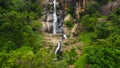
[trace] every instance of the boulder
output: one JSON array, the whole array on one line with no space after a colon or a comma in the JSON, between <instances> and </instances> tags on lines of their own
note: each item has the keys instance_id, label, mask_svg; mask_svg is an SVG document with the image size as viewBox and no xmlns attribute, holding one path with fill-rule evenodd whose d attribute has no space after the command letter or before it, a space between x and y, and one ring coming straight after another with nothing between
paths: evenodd
<instances>
[{"instance_id":1,"label":"boulder","mask_svg":"<svg viewBox=\"0 0 120 68\"><path fill-rule=\"evenodd\" d=\"M69 14L65 17L64 21L68 21L72 20L72 16Z\"/></svg>"}]
</instances>

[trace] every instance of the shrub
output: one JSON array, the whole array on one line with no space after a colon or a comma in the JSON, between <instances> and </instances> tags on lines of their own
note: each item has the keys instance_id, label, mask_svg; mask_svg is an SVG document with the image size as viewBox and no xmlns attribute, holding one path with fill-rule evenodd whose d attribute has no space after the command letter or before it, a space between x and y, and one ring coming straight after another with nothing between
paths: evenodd
<instances>
[{"instance_id":1,"label":"shrub","mask_svg":"<svg viewBox=\"0 0 120 68\"><path fill-rule=\"evenodd\" d=\"M42 27L42 23L38 21L33 21L31 24L32 28L36 29L40 29Z\"/></svg>"},{"instance_id":2,"label":"shrub","mask_svg":"<svg viewBox=\"0 0 120 68\"><path fill-rule=\"evenodd\" d=\"M67 27L72 28L74 24L72 20L68 20L70 21L65 21L64 23Z\"/></svg>"},{"instance_id":3,"label":"shrub","mask_svg":"<svg viewBox=\"0 0 120 68\"><path fill-rule=\"evenodd\" d=\"M74 10L73 6L69 6L67 12L66 10L67 14L70 14L73 18L74 16Z\"/></svg>"},{"instance_id":4,"label":"shrub","mask_svg":"<svg viewBox=\"0 0 120 68\"><path fill-rule=\"evenodd\" d=\"M97 23L98 22L97 17L93 17L95 16L91 17L88 15L86 15L82 17L81 22L81 23L85 30L90 32L95 30L94 29L94 28Z\"/></svg>"},{"instance_id":5,"label":"shrub","mask_svg":"<svg viewBox=\"0 0 120 68\"><path fill-rule=\"evenodd\" d=\"M74 68L85 68L86 62L87 64L87 59L86 55L82 55L74 64Z\"/></svg>"},{"instance_id":6,"label":"shrub","mask_svg":"<svg viewBox=\"0 0 120 68\"><path fill-rule=\"evenodd\" d=\"M97 13L95 12L100 12L98 11L100 6L98 2L94 1L88 1L88 2L85 9L86 11L84 12L91 15Z\"/></svg>"}]
</instances>

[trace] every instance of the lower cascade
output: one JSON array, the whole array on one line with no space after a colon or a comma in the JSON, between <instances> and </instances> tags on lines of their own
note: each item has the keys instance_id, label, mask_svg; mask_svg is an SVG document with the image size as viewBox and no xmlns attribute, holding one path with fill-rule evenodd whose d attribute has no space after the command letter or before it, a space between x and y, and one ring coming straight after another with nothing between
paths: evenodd
<instances>
[{"instance_id":1,"label":"lower cascade","mask_svg":"<svg viewBox=\"0 0 120 68\"><path fill-rule=\"evenodd\" d=\"M61 45L61 41L59 41L56 48L55 52L55 56L59 51L60 53Z\"/></svg>"},{"instance_id":2,"label":"lower cascade","mask_svg":"<svg viewBox=\"0 0 120 68\"><path fill-rule=\"evenodd\" d=\"M55 55L55 59L54 60L60 59L59 58L62 53L61 50L62 43L61 42L63 41L59 41L57 44L57 46L54 53Z\"/></svg>"}]
</instances>

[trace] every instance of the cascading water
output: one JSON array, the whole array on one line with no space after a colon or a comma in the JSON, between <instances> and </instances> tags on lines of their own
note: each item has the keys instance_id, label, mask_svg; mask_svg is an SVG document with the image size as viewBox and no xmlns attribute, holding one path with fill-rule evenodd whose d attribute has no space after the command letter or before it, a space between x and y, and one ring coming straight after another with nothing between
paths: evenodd
<instances>
[{"instance_id":1,"label":"cascading water","mask_svg":"<svg viewBox=\"0 0 120 68\"><path fill-rule=\"evenodd\" d=\"M58 59L58 54L60 54L61 50L61 45L62 45L60 40L57 44L57 46L54 53L55 54L55 58L52 60L58 60L59 58Z\"/></svg>"},{"instance_id":2,"label":"cascading water","mask_svg":"<svg viewBox=\"0 0 120 68\"><path fill-rule=\"evenodd\" d=\"M60 51L61 46L61 42L59 41L57 45L57 47L55 51L55 55L57 55L58 51Z\"/></svg>"},{"instance_id":3,"label":"cascading water","mask_svg":"<svg viewBox=\"0 0 120 68\"><path fill-rule=\"evenodd\" d=\"M68 39L67 38L66 34L63 34L64 39Z\"/></svg>"},{"instance_id":4,"label":"cascading water","mask_svg":"<svg viewBox=\"0 0 120 68\"><path fill-rule=\"evenodd\" d=\"M53 15L54 22L53 20L53 34L56 34L57 32L57 21L56 8L56 0L54 0L53 2L54 6Z\"/></svg>"},{"instance_id":5,"label":"cascading water","mask_svg":"<svg viewBox=\"0 0 120 68\"><path fill-rule=\"evenodd\" d=\"M61 36L65 39L67 39L67 37L65 33L64 34L63 21L62 23L60 19L60 22L59 20L61 16L59 17L57 17L57 13L60 14L59 12L56 12L56 0L53 0L53 5L54 5L53 9L54 7L53 12L53 34L57 34L57 32L61 32L59 33L63 35ZM62 39L60 39L57 44L57 46L54 52L55 56L56 56L60 55L62 43L61 45L62 41ZM58 59L57 56L54 60ZM59 27L59 26L61 23L62 25ZM59 16L59 15L58 14L58 16ZM58 21L59 21L59 22L58 23Z\"/></svg>"}]
</instances>

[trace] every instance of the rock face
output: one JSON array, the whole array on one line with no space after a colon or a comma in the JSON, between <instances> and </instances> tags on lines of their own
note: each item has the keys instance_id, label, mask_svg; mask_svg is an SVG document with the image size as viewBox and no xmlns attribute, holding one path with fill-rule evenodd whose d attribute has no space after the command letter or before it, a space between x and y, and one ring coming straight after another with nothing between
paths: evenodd
<instances>
[{"instance_id":1,"label":"rock face","mask_svg":"<svg viewBox=\"0 0 120 68\"><path fill-rule=\"evenodd\" d=\"M65 5L65 10L67 10L69 6L73 6L74 10L74 11L76 18L77 18L81 17L79 15L80 12L84 12L84 9L86 4L88 0L66 0ZM67 2L68 1L70 2Z\"/></svg>"},{"instance_id":2,"label":"rock face","mask_svg":"<svg viewBox=\"0 0 120 68\"><path fill-rule=\"evenodd\" d=\"M42 23L43 25L43 31L47 32L48 33L53 33L53 26L54 18L53 20L54 16L53 17L54 13L54 6L53 8L54 5L53 0L49 0L51 1L47 1L47 5L46 3L42 6L44 6L46 7L42 10L44 10L43 15L44 15L43 20L44 23ZM57 18L56 29L57 33L61 33L64 31L62 30L61 30L63 25L64 13L63 11L65 11L61 8L64 8L58 3L60 2L56 2L56 14L57 16L56 20Z\"/></svg>"},{"instance_id":3,"label":"rock face","mask_svg":"<svg viewBox=\"0 0 120 68\"><path fill-rule=\"evenodd\" d=\"M79 18L79 13L84 11L85 6L88 0L57 0L60 5L63 6L63 10L66 10L64 11L68 10L68 9L71 5L74 9L74 12L77 18ZM50 4L51 2L52 4L53 0L48 0Z\"/></svg>"},{"instance_id":4,"label":"rock face","mask_svg":"<svg viewBox=\"0 0 120 68\"><path fill-rule=\"evenodd\" d=\"M56 9L57 15L57 24L58 22L57 27L57 33L62 33L66 32L64 28L64 30L61 31L61 29L63 29L63 25L64 21L69 21L67 20L71 19L73 18L71 16L66 14L67 11L70 6L73 6L74 9L73 9L75 17L79 18L79 13L84 11L84 8L87 2L87 0L57 0L56 7L57 11ZM49 33L52 33L53 25L53 0L46 0L45 2L44 0L43 6L46 7L42 10L44 10L43 15L44 15L43 20L44 23L42 23L43 25L43 29L42 30Z\"/></svg>"},{"instance_id":5,"label":"rock face","mask_svg":"<svg viewBox=\"0 0 120 68\"><path fill-rule=\"evenodd\" d=\"M104 15L108 16L110 13L112 11L117 8L120 8L120 0L116 0L116 1L108 3L108 4L102 6L101 9L101 13Z\"/></svg>"},{"instance_id":6,"label":"rock face","mask_svg":"<svg viewBox=\"0 0 120 68\"><path fill-rule=\"evenodd\" d=\"M47 16L47 20L45 21L49 22L53 22L53 16L54 15L50 14Z\"/></svg>"}]
</instances>

